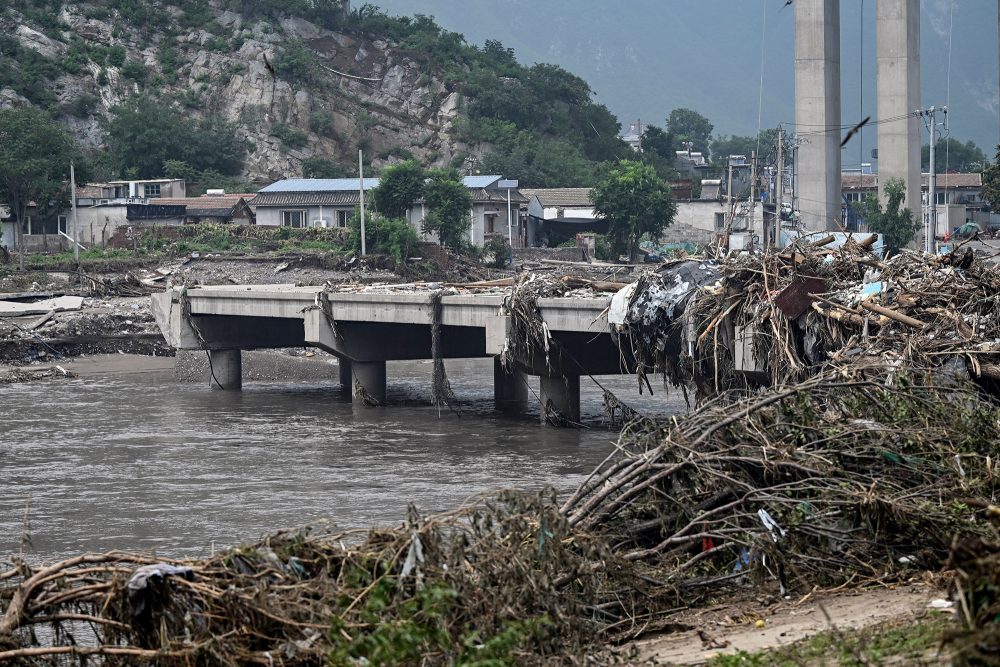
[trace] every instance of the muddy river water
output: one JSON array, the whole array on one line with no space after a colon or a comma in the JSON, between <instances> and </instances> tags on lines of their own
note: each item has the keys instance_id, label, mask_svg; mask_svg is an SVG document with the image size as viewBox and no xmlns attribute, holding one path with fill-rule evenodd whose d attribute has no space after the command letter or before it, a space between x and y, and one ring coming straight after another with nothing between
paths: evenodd
<instances>
[{"instance_id":1,"label":"muddy river water","mask_svg":"<svg viewBox=\"0 0 1000 667\"><path fill-rule=\"evenodd\" d=\"M0 386L0 558L20 549L27 515L31 553L45 561L71 553L117 549L142 550L173 556L198 556L284 528L325 520L345 528L392 524L403 518L410 502L426 512L452 509L479 492L501 488L570 490L606 456L617 434L602 424L601 390L585 378L581 405L587 429L539 427L537 411L515 417L498 416L492 409L492 365L466 361L449 364L449 377L459 402L457 414L430 407L430 363L389 363L389 407L377 408L355 406L342 396L336 383L248 382L242 392L215 392L200 384L179 384L171 371L119 372L70 380ZM600 378L600 382L634 406L661 416L685 410L679 394L639 397L633 377Z\"/></svg>"}]
</instances>

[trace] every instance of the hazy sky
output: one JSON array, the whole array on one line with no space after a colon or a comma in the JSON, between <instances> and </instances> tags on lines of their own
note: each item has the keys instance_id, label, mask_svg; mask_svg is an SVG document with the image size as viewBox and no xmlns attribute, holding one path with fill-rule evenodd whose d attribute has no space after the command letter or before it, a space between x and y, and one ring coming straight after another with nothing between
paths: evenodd
<instances>
[{"instance_id":1,"label":"hazy sky","mask_svg":"<svg viewBox=\"0 0 1000 667\"><path fill-rule=\"evenodd\" d=\"M481 44L490 37L514 48L521 63L554 62L588 80L600 100L625 123L638 118L661 126L672 108L691 107L712 119L718 134L755 134L760 106L760 127L793 122L794 7L784 7L785 0L591 0L374 0L392 14L432 14L443 27L463 33L471 43ZM964 141L973 138L991 157L998 141L997 3L993 0L923 0L921 16L921 71L923 106L950 104L951 136ZM841 0L843 123L876 114L875 0ZM876 137L871 129L843 155L845 167L868 159Z\"/></svg>"}]
</instances>

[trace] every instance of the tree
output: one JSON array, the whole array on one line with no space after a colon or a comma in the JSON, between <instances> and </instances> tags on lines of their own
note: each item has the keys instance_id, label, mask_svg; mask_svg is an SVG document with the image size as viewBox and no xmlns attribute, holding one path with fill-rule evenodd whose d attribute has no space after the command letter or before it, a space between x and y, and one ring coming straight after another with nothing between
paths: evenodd
<instances>
[{"instance_id":1,"label":"tree","mask_svg":"<svg viewBox=\"0 0 1000 667\"><path fill-rule=\"evenodd\" d=\"M245 141L239 138L233 125L219 117L209 117L193 123L172 109L162 100L140 97L134 97L111 109L109 117L102 122L107 140L110 162L119 175L129 174L141 178L151 178L163 175L164 163L168 160L183 161L196 171L214 170L226 175L235 175L241 171L247 148Z\"/></svg>"},{"instance_id":2,"label":"tree","mask_svg":"<svg viewBox=\"0 0 1000 667\"><path fill-rule=\"evenodd\" d=\"M318 156L313 156L302 160L302 176L305 178L319 178L330 179L350 177L355 173L352 169L340 163L330 159Z\"/></svg>"},{"instance_id":3,"label":"tree","mask_svg":"<svg viewBox=\"0 0 1000 667\"><path fill-rule=\"evenodd\" d=\"M672 223L677 211L670 187L657 174L652 166L636 161L622 160L613 165L591 191L591 199L597 214L609 222L608 238L615 253L627 252L630 258L634 256L637 242L644 234L657 240L664 228Z\"/></svg>"},{"instance_id":4,"label":"tree","mask_svg":"<svg viewBox=\"0 0 1000 667\"><path fill-rule=\"evenodd\" d=\"M23 227L29 202L35 202L39 211L56 209L67 199L70 162L76 163L78 182L85 184L90 167L83 158L76 142L47 114L33 107L0 110L0 166L0 200L5 201L16 215L15 242L20 255L20 264L23 269Z\"/></svg>"},{"instance_id":5,"label":"tree","mask_svg":"<svg viewBox=\"0 0 1000 667\"><path fill-rule=\"evenodd\" d=\"M886 181L885 190L887 202L884 210L875 194L870 194L860 203L855 204L855 210L861 216L872 232L883 235L885 245L889 253L896 253L914 238L920 226L919 220L915 220L912 211L908 208L900 210L900 206L905 197L905 184L902 179L894 178Z\"/></svg>"},{"instance_id":6,"label":"tree","mask_svg":"<svg viewBox=\"0 0 1000 667\"><path fill-rule=\"evenodd\" d=\"M372 191L373 208L387 218L403 218L414 202L423 195L426 172L419 164L412 160L407 160L398 164L385 168L380 176L379 186Z\"/></svg>"},{"instance_id":7,"label":"tree","mask_svg":"<svg viewBox=\"0 0 1000 667\"><path fill-rule=\"evenodd\" d=\"M460 249L466 245L466 237L471 223L470 214L473 203L472 197L461 181L459 174L453 169L435 169L428 172L429 179L425 185L424 196L429 212L422 222L424 232L436 232L441 243L446 246L456 250Z\"/></svg>"},{"instance_id":8,"label":"tree","mask_svg":"<svg viewBox=\"0 0 1000 667\"><path fill-rule=\"evenodd\" d=\"M1000 145L998 145L994 163L987 162L982 174L982 197L989 203L990 209L994 212L1000 211Z\"/></svg>"},{"instance_id":9,"label":"tree","mask_svg":"<svg viewBox=\"0 0 1000 667\"><path fill-rule=\"evenodd\" d=\"M956 139L950 137L936 141L935 173L978 171L989 162L986 154L971 140L963 144ZM921 151L922 170L929 170L930 158L930 145L923 145Z\"/></svg>"},{"instance_id":10,"label":"tree","mask_svg":"<svg viewBox=\"0 0 1000 667\"><path fill-rule=\"evenodd\" d=\"M709 148L709 144L714 126L708 119L697 112L683 107L672 111L667 119L666 131L673 137L676 144L676 150L681 150L685 148L684 142L690 142L692 151L702 152L707 157Z\"/></svg>"}]
</instances>

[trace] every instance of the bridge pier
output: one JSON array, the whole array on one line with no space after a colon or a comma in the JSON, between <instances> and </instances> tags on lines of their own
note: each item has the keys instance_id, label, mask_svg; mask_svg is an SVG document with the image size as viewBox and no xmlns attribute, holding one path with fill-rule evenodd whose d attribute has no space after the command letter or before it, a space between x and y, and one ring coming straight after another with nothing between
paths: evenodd
<instances>
[{"instance_id":1,"label":"bridge pier","mask_svg":"<svg viewBox=\"0 0 1000 667\"><path fill-rule=\"evenodd\" d=\"M386 361L352 361L348 363L351 371L351 389L353 399L369 405L384 405L386 401Z\"/></svg>"},{"instance_id":2,"label":"bridge pier","mask_svg":"<svg viewBox=\"0 0 1000 667\"><path fill-rule=\"evenodd\" d=\"M212 389L231 390L242 390L242 358L240 349L208 350L210 366L210 385Z\"/></svg>"},{"instance_id":3,"label":"bridge pier","mask_svg":"<svg viewBox=\"0 0 1000 667\"><path fill-rule=\"evenodd\" d=\"M353 385L352 364L350 360L342 358L338 358L339 376L342 393L349 394L353 392Z\"/></svg>"},{"instance_id":4,"label":"bridge pier","mask_svg":"<svg viewBox=\"0 0 1000 667\"><path fill-rule=\"evenodd\" d=\"M506 412L515 412L523 410L527 406L528 392L527 381L524 373L516 369L509 372L504 369L499 357L494 357L494 365L493 372L495 403L497 411Z\"/></svg>"},{"instance_id":5,"label":"bridge pier","mask_svg":"<svg viewBox=\"0 0 1000 667\"><path fill-rule=\"evenodd\" d=\"M571 423L580 423L580 375L568 375L559 377L540 376L541 420L543 424L550 423L549 417L563 420Z\"/></svg>"}]
</instances>

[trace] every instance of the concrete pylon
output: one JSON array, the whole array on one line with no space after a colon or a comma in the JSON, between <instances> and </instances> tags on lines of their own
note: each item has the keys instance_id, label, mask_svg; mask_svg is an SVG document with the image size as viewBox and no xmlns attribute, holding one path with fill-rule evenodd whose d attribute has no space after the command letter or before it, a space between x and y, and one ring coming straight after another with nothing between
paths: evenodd
<instances>
[{"instance_id":1,"label":"concrete pylon","mask_svg":"<svg viewBox=\"0 0 1000 667\"><path fill-rule=\"evenodd\" d=\"M795 118L797 135L806 141L799 148L798 195L802 224L810 230L838 229L841 212L841 165L840 22L840 0L795 0Z\"/></svg>"},{"instance_id":2,"label":"concrete pylon","mask_svg":"<svg viewBox=\"0 0 1000 667\"><path fill-rule=\"evenodd\" d=\"M878 138L878 177L880 198L885 204L884 187L889 179L898 178L904 181L906 189L905 207L910 208L918 220L921 215L921 163L920 158L922 134L921 119L915 115L892 121L921 108L919 51L920 47L920 0L876 0L877 31L877 98Z\"/></svg>"}]
</instances>

